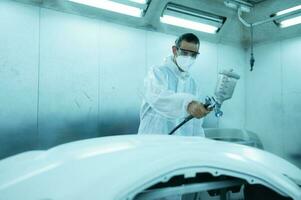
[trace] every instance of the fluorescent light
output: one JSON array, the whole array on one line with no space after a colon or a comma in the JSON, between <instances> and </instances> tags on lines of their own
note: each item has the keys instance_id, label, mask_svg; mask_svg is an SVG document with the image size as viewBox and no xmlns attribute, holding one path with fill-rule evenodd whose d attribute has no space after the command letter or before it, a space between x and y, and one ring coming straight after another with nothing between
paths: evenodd
<instances>
[{"instance_id":1,"label":"fluorescent light","mask_svg":"<svg viewBox=\"0 0 301 200\"><path fill-rule=\"evenodd\" d=\"M280 11L275 14L272 14L271 17L277 16L281 16L277 18L279 19L274 20L274 23L280 27L283 28L289 27L294 25L301 24L301 5L299 5L294 7L293 7Z\"/></svg>"},{"instance_id":2,"label":"fluorescent light","mask_svg":"<svg viewBox=\"0 0 301 200\"><path fill-rule=\"evenodd\" d=\"M274 15L278 16L286 14L292 12L296 11L301 9L301 5L299 5L294 7L281 11L278 12Z\"/></svg>"},{"instance_id":3,"label":"fluorescent light","mask_svg":"<svg viewBox=\"0 0 301 200\"><path fill-rule=\"evenodd\" d=\"M217 33L218 29L218 27L213 26L196 22L180 18L172 16L166 15L162 15L164 16L160 18L160 21L167 24L178 26L185 28L191 29L203 32L205 32L213 34Z\"/></svg>"},{"instance_id":4,"label":"fluorescent light","mask_svg":"<svg viewBox=\"0 0 301 200\"><path fill-rule=\"evenodd\" d=\"M77 3L82 4L89 6L107 10L111 11L128 15L136 17L141 17L143 13L143 10L139 8L134 7L123 4L108 0L69 0L69 1ZM137 1L139 1L139 0L135 0Z\"/></svg>"},{"instance_id":5,"label":"fluorescent light","mask_svg":"<svg viewBox=\"0 0 301 200\"><path fill-rule=\"evenodd\" d=\"M148 0L130 0L130 1L141 4L146 4Z\"/></svg>"},{"instance_id":6,"label":"fluorescent light","mask_svg":"<svg viewBox=\"0 0 301 200\"><path fill-rule=\"evenodd\" d=\"M200 10L173 3L168 3L165 8L160 18L160 22L167 24L181 27L194 30L208 33L215 34L220 30L224 23L226 19L225 17L220 16Z\"/></svg>"},{"instance_id":7,"label":"fluorescent light","mask_svg":"<svg viewBox=\"0 0 301 200\"><path fill-rule=\"evenodd\" d=\"M291 26L299 24L301 24L301 16L297 16L299 17L296 17L282 21L280 23L281 28L285 28Z\"/></svg>"}]
</instances>

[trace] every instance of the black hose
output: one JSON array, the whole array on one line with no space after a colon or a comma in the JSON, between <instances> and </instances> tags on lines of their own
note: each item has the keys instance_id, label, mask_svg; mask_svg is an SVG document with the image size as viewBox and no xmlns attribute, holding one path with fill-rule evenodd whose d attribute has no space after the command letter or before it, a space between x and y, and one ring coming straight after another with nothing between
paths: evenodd
<instances>
[{"instance_id":1,"label":"black hose","mask_svg":"<svg viewBox=\"0 0 301 200\"><path fill-rule=\"evenodd\" d=\"M191 114L190 116L186 117L183 121L174 128L168 135L172 135L175 131L187 122L194 118Z\"/></svg>"},{"instance_id":2,"label":"black hose","mask_svg":"<svg viewBox=\"0 0 301 200\"><path fill-rule=\"evenodd\" d=\"M190 115L187 117L179 124L170 132L169 131L168 135L171 135L178 129L182 126L189 121L194 118L192 115ZM207 109L210 105L211 104L206 104L203 106Z\"/></svg>"}]
</instances>

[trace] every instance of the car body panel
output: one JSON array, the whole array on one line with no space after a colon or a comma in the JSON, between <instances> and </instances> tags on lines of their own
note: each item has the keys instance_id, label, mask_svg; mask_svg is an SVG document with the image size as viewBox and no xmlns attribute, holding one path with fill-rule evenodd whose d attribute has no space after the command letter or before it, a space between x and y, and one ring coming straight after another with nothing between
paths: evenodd
<instances>
[{"instance_id":1,"label":"car body panel","mask_svg":"<svg viewBox=\"0 0 301 200\"><path fill-rule=\"evenodd\" d=\"M174 175L183 174L187 176L202 172L212 174L216 176L223 175L231 176L243 179L252 184L261 184L283 195L296 200L301 200L301 175L301 170L290 163L277 156L259 149L242 145L208 139L200 137L167 136L155 135L147 136L137 135L129 135L125 136L114 136L85 140L64 144L45 151L33 151L20 154L0 161L0 200L66 200L93 199L112 200L131 199L138 193L159 181L165 181Z\"/></svg>"}]
</instances>

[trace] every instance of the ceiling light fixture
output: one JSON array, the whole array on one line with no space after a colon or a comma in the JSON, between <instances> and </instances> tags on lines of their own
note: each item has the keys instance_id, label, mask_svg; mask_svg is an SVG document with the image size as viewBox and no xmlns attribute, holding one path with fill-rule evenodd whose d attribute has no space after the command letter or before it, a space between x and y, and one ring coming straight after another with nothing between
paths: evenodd
<instances>
[{"instance_id":1,"label":"ceiling light fixture","mask_svg":"<svg viewBox=\"0 0 301 200\"><path fill-rule=\"evenodd\" d=\"M130 1L141 4L147 4L148 2L148 0L130 0Z\"/></svg>"},{"instance_id":2,"label":"ceiling light fixture","mask_svg":"<svg viewBox=\"0 0 301 200\"><path fill-rule=\"evenodd\" d=\"M282 28L285 28L296 25L301 24L301 5L297 5L299 6L296 6L283 10L271 15L270 17L278 17L274 21L275 24Z\"/></svg>"},{"instance_id":3,"label":"ceiling light fixture","mask_svg":"<svg viewBox=\"0 0 301 200\"><path fill-rule=\"evenodd\" d=\"M160 22L167 24L181 27L208 33L215 34L220 30L226 20L226 18L221 16L215 15L210 13L180 5L172 3L168 3L165 8L160 18Z\"/></svg>"},{"instance_id":4,"label":"ceiling light fixture","mask_svg":"<svg viewBox=\"0 0 301 200\"><path fill-rule=\"evenodd\" d=\"M280 24L281 28L285 28L288 27L295 25L301 24L301 16L297 16L299 17L296 17L289 19L281 21Z\"/></svg>"},{"instance_id":5,"label":"ceiling light fixture","mask_svg":"<svg viewBox=\"0 0 301 200\"><path fill-rule=\"evenodd\" d=\"M292 12L299 10L301 10L301 5L300 5L287 9L280 11L275 14L277 16L286 14Z\"/></svg>"},{"instance_id":6,"label":"ceiling light fixture","mask_svg":"<svg viewBox=\"0 0 301 200\"><path fill-rule=\"evenodd\" d=\"M121 3L117 0L116 1L110 0L68 0L75 3L82 4L88 6L102 9L106 10L136 17L142 17L146 11L148 0L128 0L129 5L125 4L127 2L125 1L121 1L125 3ZM134 3L142 4L144 5L140 6L136 7L132 5L134 1Z\"/></svg>"}]
</instances>

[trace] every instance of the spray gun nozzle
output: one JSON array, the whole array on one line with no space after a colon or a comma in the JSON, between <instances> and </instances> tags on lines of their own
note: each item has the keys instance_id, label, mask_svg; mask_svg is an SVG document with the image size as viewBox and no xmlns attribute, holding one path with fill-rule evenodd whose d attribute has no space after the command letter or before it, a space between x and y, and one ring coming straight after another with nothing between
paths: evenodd
<instances>
[{"instance_id":1,"label":"spray gun nozzle","mask_svg":"<svg viewBox=\"0 0 301 200\"><path fill-rule=\"evenodd\" d=\"M223 113L221 110L221 104L217 101L216 101L214 97L211 97L207 96L205 100L205 108L208 109L213 109L214 112L216 117L220 117L224 114Z\"/></svg>"}]
</instances>

